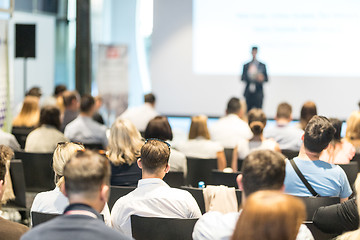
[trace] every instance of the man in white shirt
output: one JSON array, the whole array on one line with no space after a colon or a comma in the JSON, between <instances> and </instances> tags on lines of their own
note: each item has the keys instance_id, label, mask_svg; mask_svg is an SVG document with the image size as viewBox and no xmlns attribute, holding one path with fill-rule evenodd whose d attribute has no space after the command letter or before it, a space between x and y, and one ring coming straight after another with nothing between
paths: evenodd
<instances>
[{"instance_id":1,"label":"man in white shirt","mask_svg":"<svg viewBox=\"0 0 360 240\"><path fill-rule=\"evenodd\" d=\"M141 157L138 161L138 165L142 170L142 179L140 180L136 189L125 196L117 200L111 212L112 224L113 228L129 236L132 236L131 227L130 215L136 215L150 217L177 218L199 218L201 213L196 201L189 192L175 188L171 188L162 180L165 175L170 169L168 162L170 154L170 147L163 141L156 139L151 139L144 144L141 150Z\"/></svg>"},{"instance_id":2,"label":"man in white shirt","mask_svg":"<svg viewBox=\"0 0 360 240\"><path fill-rule=\"evenodd\" d=\"M67 125L65 129L64 135L69 139L74 142L80 142L86 144L102 144L103 147L106 148L108 144L108 141L106 135L106 126L100 124L92 119L93 115L95 112L95 102L93 97L89 95L85 95L81 98L80 109L80 113L78 117Z\"/></svg>"},{"instance_id":3,"label":"man in white shirt","mask_svg":"<svg viewBox=\"0 0 360 240\"><path fill-rule=\"evenodd\" d=\"M284 190L285 168L285 158L279 153L268 150L260 150L250 153L244 160L242 167L242 173L237 178L238 187L242 190L242 201L245 202L247 197L254 192L261 190L277 190L282 191ZM235 226L242 211L225 214L213 211L205 214L199 219L194 228L193 234L192 236L194 240L226 240L230 239L235 229ZM309 229L305 225L301 225L297 238L297 240L312 240L314 239Z\"/></svg>"},{"instance_id":4,"label":"man in white shirt","mask_svg":"<svg viewBox=\"0 0 360 240\"><path fill-rule=\"evenodd\" d=\"M9 133L5 132L0 128L0 144L3 145L10 147L13 151L20 151L21 149L20 145L16 139L15 136Z\"/></svg>"},{"instance_id":5,"label":"man in white shirt","mask_svg":"<svg viewBox=\"0 0 360 240\"><path fill-rule=\"evenodd\" d=\"M154 94L150 93L144 96L144 104L140 106L131 108L128 108L125 112L120 115L120 118L130 120L136 127L140 132L144 132L150 120L151 120L160 114L156 113L155 107L155 103L156 99Z\"/></svg>"},{"instance_id":6,"label":"man in white shirt","mask_svg":"<svg viewBox=\"0 0 360 240\"><path fill-rule=\"evenodd\" d=\"M220 143L226 148L234 148L238 142L242 139L250 139L253 135L247 123L241 119L242 115L240 100L234 97L229 100L227 107L226 115L220 119L215 123L211 126L210 131L211 139Z\"/></svg>"}]
</instances>

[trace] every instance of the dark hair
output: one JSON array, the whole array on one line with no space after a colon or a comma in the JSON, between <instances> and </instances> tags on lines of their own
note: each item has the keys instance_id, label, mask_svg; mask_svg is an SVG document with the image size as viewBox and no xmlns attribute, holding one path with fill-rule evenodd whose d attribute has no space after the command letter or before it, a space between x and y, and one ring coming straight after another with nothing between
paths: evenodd
<instances>
[{"instance_id":1,"label":"dark hair","mask_svg":"<svg viewBox=\"0 0 360 240\"><path fill-rule=\"evenodd\" d=\"M300 124L302 129L305 130L306 126L310 120L313 116L317 115L317 110L316 106L314 102L309 101L305 103L304 104L301 109L300 118Z\"/></svg>"},{"instance_id":2,"label":"dark hair","mask_svg":"<svg viewBox=\"0 0 360 240\"><path fill-rule=\"evenodd\" d=\"M78 100L79 96L78 92L76 91L65 91L63 94L63 102L65 107L67 107L71 106L71 105L73 101L74 100Z\"/></svg>"},{"instance_id":3,"label":"dark hair","mask_svg":"<svg viewBox=\"0 0 360 240\"><path fill-rule=\"evenodd\" d=\"M93 107L95 105L95 101L93 97L90 95L84 95L83 97L82 95L80 106L80 111L86 113L90 111Z\"/></svg>"},{"instance_id":4,"label":"dark hair","mask_svg":"<svg viewBox=\"0 0 360 240\"><path fill-rule=\"evenodd\" d=\"M241 108L240 99L235 97L232 97L228 102L226 112L228 114L237 113L239 112Z\"/></svg>"},{"instance_id":5,"label":"dark hair","mask_svg":"<svg viewBox=\"0 0 360 240\"><path fill-rule=\"evenodd\" d=\"M260 190L280 190L284 183L285 175L285 157L280 153L269 150L259 150L251 152L244 160L242 167L242 176L243 174L242 182L245 196L249 196L250 194Z\"/></svg>"},{"instance_id":6,"label":"dark hair","mask_svg":"<svg viewBox=\"0 0 360 240\"><path fill-rule=\"evenodd\" d=\"M25 95L26 96L31 96L40 97L42 96L42 92L40 88L38 87L32 87L30 90L29 89Z\"/></svg>"},{"instance_id":7,"label":"dark hair","mask_svg":"<svg viewBox=\"0 0 360 240\"><path fill-rule=\"evenodd\" d=\"M316 153L320 153L326 148L333 138L334 137L335 129L327 118L323 116L319 116L315 115L315 116L311 118L305 129L304 140L304 144L305 148L312 152Z\"/></svg>"},{"instance_id":8,"label":"dark hair","mask_svg":"<svg viewBox=\"0 0 360 240\"><path fill-rule=\"evenodd\" d=\"M6 165L8 160L11 160L14 154L13 150L7 146L3 145L0 145L0 180L5 180L6 170Z\"/></svg>"},{"instance_id":9,"label":"dark hair","mask_svg":"<svg viewBox=\"0 0 360 240\"><path fill-rule=\"evenodd\" d=\"M249 111L248 116L248 123L250 127L250 128L254 135L258 135L262 134L264 128L265 128L267 120L266 117L265 113L260 109L253 109Z\"/></svg>"},{"instance_id":10,"label":"dark hair","mask_svg":"<svg viewBox=\"0 0 360 240\"><path fill-rule=\"evenodd\" d=\"M292 110L292 109L291 105L285 102L283 102L278 105L276 117L279 118L284 118L288 119L291 118Z\"/></svg>"},{"instance_id":11,"label":"dark hair","mask_svg":"<svg viewBox=\"0 0 360 240\"><path fill-rule=\"evenodd\" d=\"M145 103L149 103L154 104L156 100L156 98L154 94L150 93L148 95L147 93L144 97L144 101Z\"/></svg>"},{"instance_id":12,"label":"dark hair","mask_svg":"<svg viewBox=\"0 0 360 240\"><path fill-rule=\"evenodd\" d=\"M162 116L157 116L149 122L146 128L145 133L145 138L147 139L151 138L155 138L163 140L171 140L173 139L173 135L171 127L166 117Z\"/></svg>"},{"instance_id":13,"label":"dark hair","mask_svg":"<svg viewBox=\"0 0 360 240\"><path fill-rule=\"evenodd\" d=\"M58 129L60 129L61 124L60 123L60 111L57 107L53 106L46 106L41 109L40 114L39 126L44 125L49 125L53 126Z\"/></svg>"},{"instance_id":14,"label":"dark hair","mask_svg":"<svg viewBox=\"0 0 360 240\"><path fill-rule=\"evenodd\" d=\"M165 167L168 163L170 155L170 148L166 143L159 140L151 139L146 142L141 149L141 161L143 169L149 172L153 173L160 169L160 168Z\"/></svg>"},{"instance_id":15,"label":"dark hair","mask_svg":"<svg viewBox=\"0 0 360 240\"><path fill-rule=\"evenodd\" d=\"M257 50L258 50L258 47L257 46L253 46L252 49L252 51Z\"/></svg>"},{"instance_id":16,"label":"dark hair","mask_svg":"<svg viewBox=\"0 0 360 240\"><path fill-rule=\"evenodd\" d=\"M330 118L329 120L333 127L334 127L335 131L333 140L339 142L341 141L341 135L342 125L342 121L338 120L340 119L334 118Z\"/></svg>"},{"instance_id":17,"label":"dark hair","mask_svg":"<svg viewBox=\"0 0 360 240\"><path fill-rule=\"evenodd\" d=\"M58 85L55 87L54 94L56 96L66 91L67 89L68 88L64 85Z\"/></svg>"}]
</instances>

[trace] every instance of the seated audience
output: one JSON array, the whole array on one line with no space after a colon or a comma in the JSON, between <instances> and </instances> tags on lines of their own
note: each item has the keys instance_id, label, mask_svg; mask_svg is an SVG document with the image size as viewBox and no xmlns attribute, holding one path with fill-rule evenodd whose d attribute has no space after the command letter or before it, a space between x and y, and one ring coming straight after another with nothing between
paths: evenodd
<instances>
[{"instance_id":1,"label":"seated audience","mask_svg":"<svg viewBox=\"0 0 360 240\"><path fill-rule=\"evenodd\" d=\"M64 132L66 126L75 119L76 119L79 113L80 101L80 96L78 92L74 91L65 91L63 94L63 99L64 111L62 120L61 131Z\"/></svg>"},{"instance_id":2,"label":"seated audience","mask_svg":"<svg viewBox=\"0 0 360 240\"><path fill-rule=\"evenodd\" d=\"M153 138L160 139L166 141L172 141L173 137L173 135L171 127L166 117L160 116L153 118L150 122L149 122L145 131L145 138L148 139ZM169 159L170 171L176 171L183 172L186 177L187 171L187 160L185 154L182 153L178 151L173 148L171 148L170 158Z\"/></svg>"},{"instance_id":3,"label":"seated audience","mask_svg":"<svg viewBox=\"0 0 360 240\"><path fill-rule=\"evenodd\" d=\"M304 196L324 196L340 197L342 202L347 200L352 193L352 191L346 175L341 167L319 160L321 152L328 147L329 144L332 140L335 132L334 128L326 117L318 116L314 116L309 122L305 130L305 133L303 137L303 143L299 153L299 156L293 159L293 163L294 163L310 185L309 189L302 181L295 170L290 161L287 162L286 167L285 192L291 195L306 197Z\"/></svg>"},{"instance_id":4,"label":"seated audience","mask_svg":"<svg viewBox=\"0 0 360 240\"><path fill-rule=\"evenodd\" d=\"M296 240L299 230L299 228L306 217L305 206L303 202L299 199L276 191L259 191L250 196L244 205L242 212L236 225L234 233L231 239L234 240L254 240L258 239L265 240L277 240L281 239L292 240Z\"/></svg>"},{"instance_id":5,"label":"seated audience","mask_svg":"<svg viewBox=\"0 0 360 240\"><path fill-rule=\"evenodd\" d=\"M344 232L351 231L355 230L359 228L359 215L358 204L356 199L360 199L360 176L359 173L355 183L355 187L357 195L356 197L342 203L321 207L314 213L313 220L314 224L322 231L326 233L333 233L340 234Z\"/></svg>"},{"instance_id":6,"label":"seated audience","mask_svg":"<svg viewBox=\"0 0 360 240\"><path fill-rule=\"evenodd\" d=\"M136 127L140 132L144 132L149 121L155 117L159 115L156 111L155 109L156 99L154 94L150 93L144 96L144 104L140 106L131 108L128 108L125 112L120 115L120 118L130 120Z\"/></svg>"},{"instance_id":7,"label":"seated audience","mask_svg":"<svg viewBox=\"0 0 360 240\"><path fill-rule=\"evenodd\" d=\"M20 151L21 149L20 145L19 144L14 135L13 135L9 133L5 132L0 128L0 145L4 145L9 147L14 151Z\"/></svg>"},{"instance_id":8,"label":"seated audience","mask_svg":"<svg viewBox=\"0 0 360 240\"><path fill-rule=\"evenodd\" d=\"M111 178L111 186L136 186L138 182L142 177L141 173L141 169L137 166L137 160L140 155L140 151L143 144L144 143L141 136L139 131L136 128L129 120L117 118L113 124L110 130L109 144L108 149L107 155L109 160L110 160L112 173Z\"/></svg>"},{"instance_id":9,"label":"seated audience","mask_svg":"<svg viewBox=\"0 0 360 240\"><path fill-rule=\"evenodd\" d=\"M64 85L57 85L54 90L54 92L53 96L50 96L45 99L42 103L42 106L54 106L58 107L62 115L64 113L65 107L64 109L63 98L63 94L67 89L68 88Z\"/></svg>"},{"instance_id":10,"label":"seated audience","mask_svg":"<svg viewBox=\"0 0 360 240\"><path fill-rule=\"evenodd\" d=\"M355 148L357 153L360 153L360 111L354 111L350 116L347 121L347 125L345 139L352 144Z\"/></svg>"},{"instance_id":11,"label":"seated audience","mask_svg":"<svg viewBox=\"0 0 360 240\"><path fill-rule=\"evenodd\" d=\"M284 187L285 169L285 158L282 154L268 150L259 150L251 153L244 160L242 167L242 173L237 178L237 183L242 193L242 203L246 203L249 196L254 193L261 190L273 190L282 191ZM215 240L219 239L226 240L230 239L233 234L236 224L243 211L224 214L215 211L206 213L196 222L192 236L194 240ZM305 225L301 225L297 237L298 240L313 240L312 234Z\"/></svg>"},{"instance_id":12,"label":"seated audience","mask_svg":"<svg viewBox=\"0 0 360 240\"><path fill-rule=\"evenodd\" d=\"M309 102L305 102L301 109L299 127L300 129L305 130L306 127L308 123L313 116L317 115L317 110L316 106L314 102L308 101Z\"/></svg>"},{"instance_id":13,"label":"seated audience","mask_svg":"<svg viewBox=\"0 0 360 240\"><path fill-rule=\"evenodd\" d=\"M69 138L71 141L80 142L86 144L102 144L103 148L106 148L108 144L106 133L106 127L98 123L92 119L92 117L95 111L95 102L93 97L89 95L85 95L81 98L80 109L80 113L78 117L67 125L64 132L65 137Z\"/></svg>"},{"instance_id":14,"label":"seated audience","mask_svg":"<svg viewBox=\"0 0 360 240\"><path fill-rule=\"evenodd\" d=\"M40 100L41 96L42 96L42 92L40 88L36 86L34 87L33 87L26 92L24 98L25 96L24 100L25 100L26 97L31 96L36 98L39 104ZM20 113L24 103L25 102L23 101L18 104L15 109L14 115L19 115L19 113Z\"/></svg>"},{"instance_id":15,"label":"seated audience","mask_svg":"<svg viewBox=\"0 0 360 240\"><path fill-rule=\"evenodd\" d=\"M218 142L222 144L223 147L228 148L234 148L238 141L242 139L249 139L252 137L252 133L247 123L241 119L244 115L244 111L242 111L240 100L234 97L228 101L226 112L226 116L220 118L217 122L212 125L210 129L211 139Z\"/></svg>"},{"instance_id":16,"label":"seated audience","mask_svg":"<svg viewBox=\"0 0 360 240\"><path fill-rule=\"evenodd\" d=\"M62 188L64 193L68 197L70 205L64 210L64 215L55 218L32 229L20 239L25 240L31 240L35 239L39 240L81 239L91 240L106 239L131 239L131 238L113 230L105 225L99 212L103 209L108 200L110 188L109 186L110 180L110 165L106 159L100 155L90 151L79 152L66 163L63 170L65 183Z\"/></svg>"},{"instance_id":17,"label":"seated audience","mask_svg":"<svg viewBox=\"0 0 360 240\"><path fill-rule=\"evenodd\" d=\"M333 119L329 119L332 125L335 129L335 133L333 139L330 143L327 149L322 152L320 156L320 159L326 162L334 164L346 164L350 163L350 160L352 160L355 154L355 149L353 145L344 139L342 141L341 136L342 122L338 119L337 119L331 118Z\"/></svg>"},{"instance_id":18,"label":"seated audience","mask_svg":"<svg viewBox=\"0 0 360 240\"><path fill-rule=\"evenodd\" d=\"M302 142L301 138L303 134L302 130L290 124L292 120L292 106L285 102L278 105L275 121L276 119L276 126L269 129L265 129L264 134L265 138L272 138L278 143L281 150L288 150L299 151L301 146Z\"/></svg>"},{"instance_id":19,"label":"seated audience","mask_svg":"<svg viewBox=\"0 0 360 240\"><path fill-rule=\"evenodd\" d=\"M21 128L33 128L37 126L39 122L40 109L39 108L39 98L34 96L26 96L24 100L22 108L20 112L14 119L12 123L13 128L14 127Z\"/></svg>"},{"instance_id":20,"label":"seated audience","mask_svg":"<svg viewBox=\"0 0 360 240\"><path fill-rule=\"evenodd\" d=\"M248 114L248 123L251 130L254 136L249 140L245 139L241 139L235 147L233 152L233 156L232 167L235 172L238 168L237 165L238 159L244 159L251 151L265 149L276 151L280 152L279 144L275 140L271 139L265 139L263 135L263 131L266 125L267 120L264 112L260 109L251 109Z\"/></svg>"},{"instance_id":21,"label":"seated audience","mask_svg":"<svg viewBox=\"0 0 360 240\"><path fill-rule=\"evenodd\" d=\"M7 220L1 217L0 218L0 239L7 240L19 240L22 235L27 231L28 231L28 227L24 225ZM0 203L2 199L5 191L6 186L5 177L7 171L6 164L7 166L7 161L13 154L12 150L10 148L3 145L0 145Z\"/></svg>"},{"instance_id":22,"label":"seated audience","mask_svg":"<svg viewBox=\"0 0 360 240\"><path fill-rule=\"evenodd\" d=\"M185 142L179 143L176 147L179 151L183 153L188 157L208 159L217 159L218 169L222 171L226 166L226 161L225 156L224 149L220 143L216 142L210 140L210 135L207 126L207 117L202 115L198 116L192 117L192 120L189 133L189 140Z\"/></svg>"},{"instance_id":23,"label":"seated audience","mask_svg":"<svg viewBox=\"0 0 360 240\"><path fill-rule=\"evenodd\" d=\"M167 143L160 140L153 139L146 142L141 149L141 157L138 161L138 165L142 170L142 179L140 180L136 189L125 196L117 200L111 212L112 223L112 227L131 237L131 226L130 215L136 215L150 217L177 218L197 218L202 215L196 201L189 192L179 189L171 188L162 180L170 168L168 164L170 153L170 148Z\"/></svg>"},{"instance_id":24,"label":"seated audience","mask_svg":"<svg viewBox=\"0 0 360 240\"><path fill-rule=\"evenodd\" d=\"M65 142L69 141L64 135L63 133L59 131L60 127L60 112L58 108L54 106L46 106L41 109L40 116L40 126L29 134L26 140L25 151L29 152L46 153L51 153L56 149L57 143L61 142Z\"/></svg>"},{"instance_id":25,"label":"seated audience","mask_svg":"<svg viewBox=\"0 0 360 240\"><path fill-rule=\"evenodd\" d=\"M64 186L64 166L76 153L80 151L84 151L84 146L74 143L63 142L65 143L59 143L53 154L53 168L55 175L55 182L56 186L54 190L45 192L38 193L35 198L31 207L31 212L36 212L58 214L62 214L66 208L69 204L68 198L63 194L62 190ZM101 213L104 215L104 219L106 223L110 226L111 223L109 207L108 209L107 203Z\"/></svg>"},{"instance_id":26,"label":"seated audience","mask_svg":"<svg viewBox=\"0 0 360 240\"><path fill-rule=\"evenodd\" d=\"M94 120L99 123L103 125L105 124L104 120L102 116L99 112L99 111L103 104L103 100L101 96L96 96L95 98L94 96L95 104L95 112L93 116L93 120Z\"/></svg>"}]
</instances>

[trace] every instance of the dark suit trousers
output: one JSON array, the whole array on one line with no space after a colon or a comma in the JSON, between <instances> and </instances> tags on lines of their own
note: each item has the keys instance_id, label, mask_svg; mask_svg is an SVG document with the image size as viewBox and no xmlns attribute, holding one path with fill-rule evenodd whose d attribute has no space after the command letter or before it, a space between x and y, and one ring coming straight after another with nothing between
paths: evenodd
<instances>
[{"instance_id":1,"label":"dark suit trousers","mask_svg":"<svg viewBox=\"0 0 360 240\"><path fill-rule=\"evenodd\" d=\"M245 99L246 99L247 107L248 111L249 111L253 108L260 108L261 110L263 103L263 93L261 92L259 93L250 93L246 94Z\"/></svg>"}]
</instances>

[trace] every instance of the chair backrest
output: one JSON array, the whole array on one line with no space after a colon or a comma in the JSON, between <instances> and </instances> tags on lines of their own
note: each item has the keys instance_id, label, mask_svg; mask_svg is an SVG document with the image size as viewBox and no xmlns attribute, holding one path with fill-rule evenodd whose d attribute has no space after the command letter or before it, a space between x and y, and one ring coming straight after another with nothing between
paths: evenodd
<instances>
[{"instance_id":1,"label":"chair backrest","mask_svg":"<svg viewBox=\"0 0 360 240\"><path fill-rule=\"evenodd\" d=\"M131 217L131 221L132 235L134 239L139 240L157 239L158 240L192 240L192 234L194 226L198 219L182 219L168 218L148 217L144 217L133 215Z\"/></svg>"},{"instance_id":2,"label":"chair backrest","mask_svg":"<svg viewBox=\"0 0 360 240\"><path fill-rule=\"evenodd\" d=\"M31 192L37 192L50 190L55 187L54 178L54 173L52 167L52 161L53 153L37 153L19 152L15 152L15 158L22 160L24 172L26 188L26 191Z\"/></svg>"},{"instance_id":3,"label":"chair backrest","mask_svg":"<svg viewBox=\"0 0 360 240\"><path fill-rule=\"evenodd\" d=\"M313 216L315 212L319 207L332 205L335 204L340 203L340 198L338 197L298 197L302 200L303 200L306 207L307 219L305 220L310 221L312 221Z\"/></svg>"},{"instance_id":4,"label":"chair backrest","mask_svg":"<svg viewBox=\"0 0 360 240\"><path fill-rule=\"evenodd\" d=\"M135 190L136 187L132 187L118 186L111 186L110 189L110 194L108 202L108 204L110 211L111 211L115 203L119 198L124 196L131 192L131 191Z\"/></svg>"},{"instance_id":5,"label":"chair backrest","mask_svg":"<svg viewBox=\"0 0 360 240\"><path fill-rule=\"evenodd\" d=\"M26 140L28 135L34 128L17 127L13 127L12 129L12 133L15 137L16 139L19 143L21 147L21 149L24 149L25 147Z\"/></svg>"},{"instance_id":6,"label":"chair backrest","mask_svg":"<svg viewBox=\"0 0 360 240\"><path fill-rule=\"evenodd\" d=\"M16 159L15 160L11 160L10 165L10 173L12 185L15 197L15 199L8 202L11 204L17 207L22 208L26 208L26 189L24 173L22 160Z\"/></svg>"},{"instance_id":7,"label":"chair backrest","mask_svg":"<svg viewBox=\"0 0 360 240\"><path fill-rule=\"evenodd\" d=\"M211 183L211 185L224 185L230 187L234 187L238 189L238 187L236 181L237 176L241 173L239 172L227 173L217 170L212 170Z\"/></svg>"},{"instance_id":8,"label":"chair backrest","mask_svg":"<svg viewBox=\"0 0 360 240\"><path fill-rule=\"evenodd\" d=\"M241 171L242 167L242 166L244 159L238 159L238 171Z\"/></svg>"},{"instance_id":9,"label":"chair backrest","mask_svg":"<svg viewBox=\"0 0 360 240\"><path fill-rule=\"evenodd\" d=\"M344 170L346 174L351 187L353 188L354 186L355 181L357 176L358 170L358 162L351 162L348 164L339 164L340 167Z\"/></svg>"},{"instance_id":10,"label":"chair backrest","mask_svg":"<svg viewBox=\"0 0 360 240\"><path fill-rule=\"evenodd\" d=\"M224 151L226 159L227 165L227 167L231 167L232 160L233 154L234 149L232 148L225 148Z\"/></svg>"},{"instance_id":11,"label":"chair backrest","mask_svg":"<svg viewBox=\"0 0 360 240\"><path fill-rule=\"evenodd\" d=\"M56 217L61 216L61 214L53 214L47 213L35 212L31 212L32 226L34 227L42 223L46 222L55 218Z\"/></svg>"},{"instance_id":12,"label":"chair backrest","mask_svg":"<svg viewBox=\"0 0 360 240\"><path fill-rule=\"evenodd\" d=\"M86 149L93 150L101 150L105 149L101 143L91 143L85 144L85 143L83 144Z\"/></svg>"},{"instance_id":13,"label":"chair backrest","mask_svg":"<svg viewBox=\"0 0 360 240\"><path fill-rule=\"evenodd\" d=\"M315 240L326 240L333 239L339 235L337 234L330 234L322 232L321 230L316 227L312 221L307 221L303 223L308 227L308 228L311 232Z\"/></svg>"},{"instance_id":14,"label":"chair backrest","mask_svg":"<svg viewBox=\"0 0 360 240\"><path fill-rule=\"evenodd\" d=\"M282 154L289 159L292 159L298 156L299 155L299 151L296 151L284 149L280 151L282 152Z\"/></svg>"},{"instance_id":15,"label":"chair backrest","mask_svg":"<svg viewBox=\"0 0 360 240\"><path fill-rule=\"evenodd\" d=\"M183 172L169 171L165 176L163 180L167 183L170 187L179 188L182 186L184 186L185 182L184 174Z\"/></svg>"},{"instance_id":16,"label":"chair backrest","mask_svg":"<svg viewBox=\"0 0 360 240\"><path fill-rule=\"evenodd\" d=\"M217 169L217 159L204 159L187 157L187 167L188 171L186 180L186 184L190 185L197 188L199 180L200 181L204 181L206 185L207 184L212 181L211 180L211 173L212 169Z\"/></svg>"}]
</instances>

